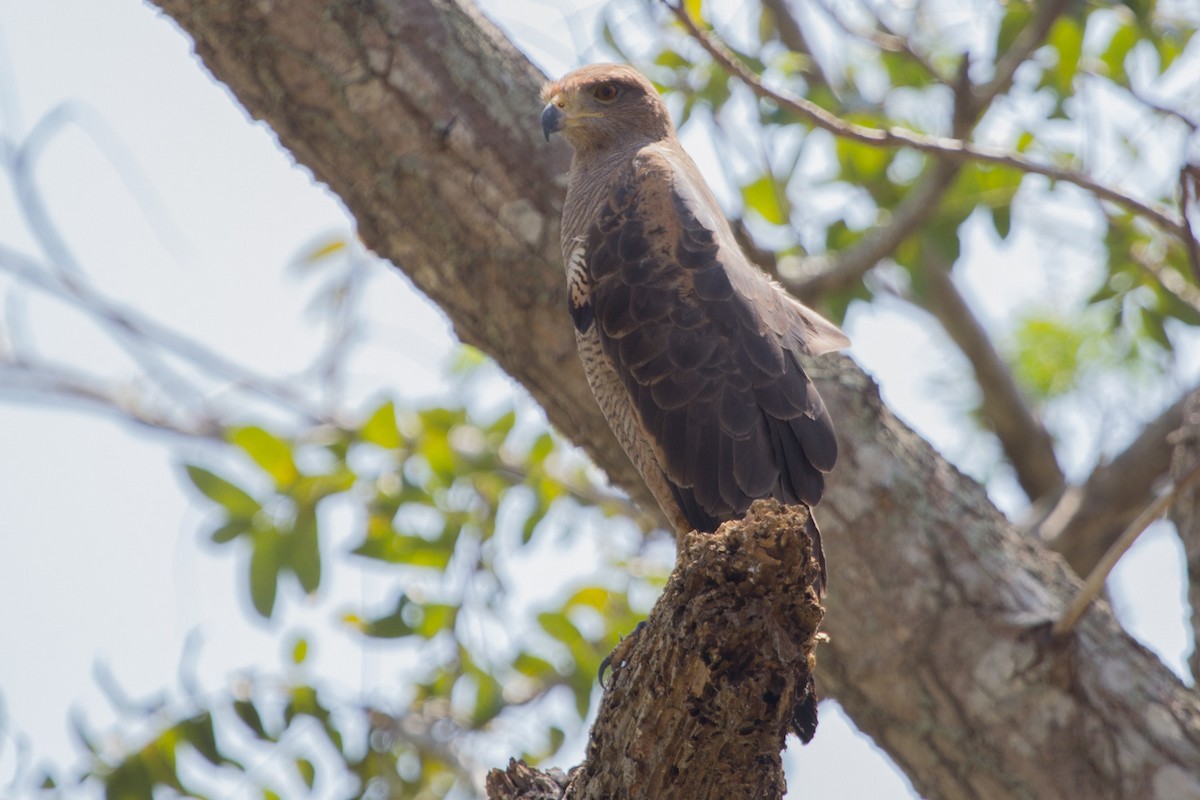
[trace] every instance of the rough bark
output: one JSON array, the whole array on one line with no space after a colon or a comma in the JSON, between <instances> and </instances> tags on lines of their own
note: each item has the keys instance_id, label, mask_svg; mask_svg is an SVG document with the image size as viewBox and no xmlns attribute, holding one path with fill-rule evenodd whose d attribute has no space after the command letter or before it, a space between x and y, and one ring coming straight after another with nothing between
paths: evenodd
<instances>
[{"instance_id":1,"label":"rough bark","mask_svg":"<svg viewBox=\"0 0 1200 800\"><path fill-rule=\"evenodd\" d=\"M1200 643L1200 584L1200 488L1194 485L1182 490L1181 495L1171 507L1170 517L1184 546L1188 580L1188 597L1192 611L1191 623L1194 641ZM1173 448L1170 466L1171 477L1177 483L1200 464L1200 388L1189 394L1182 403L1180 426L1170 437ZM1188 662L1193 676L1200 676L1200 646L1194 646Z\"/></svg>"},{"instance_id":2,"label":"rough bark","mask_svg":"<svg viewBox=\"0 0 1200 800\"><path fill-rule=\"evenodd\" d=\"M956 471L886 410L871 381L846 357L826 357L808 365L837 421L844 451L821 508L831 574L827 619L833 642L823 653L818 679L905 770L925 796L952 798L1200 798L1200 710L1196 697L1120 629L1105 605L1095 607L1065 641L1048 641L1044 624L1063 608L1076 584L1060 559L1025 539L993 508L979 486ZM206 65L355 214L366 243L393 262L450 315L460 336L490 353L543 404L552 423L587 450L615 481L644 499L645 493L592 401L573 351L556 245L565 155L537 139L537 73L498 33L460 0L237 2L225 0L156 0L191 34Z\"/></svg>"},{"instance_id":3,"label":"rough bark","mask_svg":"<svg viewBox=\"0 0 1200 800\"><path fill-rule=\"evenodd\" d=\"M780 754L790 730L810 738L816 721L811 681L817 630L823 614L814 587L820 571L804 531L808 513L801 507L784 508L774 501L758 501L743 521L726 523L714 534L688 534L683 540L677 565L663 594L643 626L622 648L590 735L586 761L572 771L561 796L569 800L607 800L618 797L711 799L783 797L785 782ZM507 771L494 770L487 781L492 800L527 800L544 796L555 776L534 779L528 770L511 763Z\"/></svg>"}]
</instances>

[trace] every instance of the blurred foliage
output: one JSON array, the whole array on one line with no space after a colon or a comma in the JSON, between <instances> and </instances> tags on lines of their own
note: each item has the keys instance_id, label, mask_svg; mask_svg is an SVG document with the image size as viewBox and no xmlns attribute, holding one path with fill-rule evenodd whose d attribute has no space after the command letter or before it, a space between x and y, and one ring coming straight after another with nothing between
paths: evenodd
<instances>
[{"instance_id":1,"label":"blurred foliage","mask_svg":"<svg viewBox=\"0 0 1200 800\"><path fill-rule=\"evenodd\" d=\"M477 791L482 753L493 739L532 762L552 756L581 729L595 694L597 665L641 615L630 596L655 594L663 579L661 565L641 563L639 549L598 546L596 528L627 525L641 543L633 510L520 404L486 414L461 405L408 411L402 399L379 401L349 422L287 427L260 419L229 428L210 460L185 466L186 479L211 515L207 536L214 545L245 560L244 589L252 614L277 630L285 626L290 602L320 603L334 573L371 569L395 584L387 604L332 612L345 636L407 656L387 699L341 690L311 664L309 639L295 638L281 676L246 676L219 692L190 692L150 709L126 710L117 731L100 736L76 724L88 760L80 770L45 775L44 786L99 785L108 798L263 796L470 797ZM1007 85L954 124L956 75L968 51L971 87L978 94L1035 23L1039 4L1012 0L973 11L973 25L953 24L954 4L867 5L834 3L795 16L818 53L757 4L687 1L689 11L769 84L806 97L846 121L946 135L963 128L970 139L1123 182L1131 192L1165 208L1175 208L1179 163L1162 160L1193 133L1177 101L1192 86L1172 72L1196 32L1196 14L1156 0L1069 4ZM961 268L971 226L982 222L1001 259L978 268L1005 271L1004 248L1032 236L1039 252L1068 253L1075 273L1085 264L1086 291L1055 308L1049 298L997 331L1015 374L1035 404L1063 402L1097 370L1165 371L1178 326L1200 326L1200 288L1185 246L1147 221L1016 169L967 163L959 168L925 223L911 231L886 260L888 280L855 282L816 300L838 319L853 305L897 296L921 306L927 268ZM783 262L850 250L891 216L933 168L929 157L852 142L809 129L787 110L754 98L710 59L657 2L629 0L612 5L601 34L615 56L641 66L664 91L686 134L702 127L722 153L723 196L761 248ZM522 585L554 584L559 576L532 575L529 556L548 541L591 541L594 580L565 588L552 603L520 601ZM352 316L352 272L331 280L325 312ZM346 254L345 240L321 241L297 265L319 275L326 259ZM1064 224L1046 210L1065 198L1091 216ZM479 352L464 348L455 369L462 381L481 368ZM1046 255L1046 267L1066 270L1059 256Z\"/></svg>"},{"instance_id":2,"label":"blurred foliage","mask_svg":"<svg viewBox=\"0 0 1200 800\"><path fill-rule=\"evenodd\" d=\"M580 727L591 706L599 663L640 619L627 595L636 582L653 595L666 576L644 562L636 579L619 560L597 562L594 582L572 587L557 603L527 606L514 601L509 583L536 581L522 551L549 539L569 540L610 517L631 513L626 501L600 486L586 462L537 421L519 425L516 407L482 423L463 408L442 407L400 413L389 399L368 410L357 424L286 437L257 426L231 427L222 470L187 464L186 478L211 510L210 542L247 553L244 585L254 614L275 625L285 616L287 597L319 596L329 580L323 556L342 568L358 560L384 567L397 588L389 608L341 612L345 633L404 650L411 656L404 688L386 704L346 699L315 678L306 664L309 644L301 637L290 647L288 676L241 678L228 694L183 697L179 703L125 712L138 734L103 743L80 722L75 729L92 761L74 780L102 784L107 798L151 798L164 789L183 796L218 797L251 784L266 799L338 787L352 796L428 798L471 795L478 775L466 770L473 738L511 728L502 717L534 717L556 694L569 697L574 716L534 737L515 737L512 746L531 763L550 756ZM330 519L344 519L347 508L355 521L346 547L331 547ZM643 531L628 523L635 559ZM64 786L63 777L46 775L45 786ZM209 768L185 769L199 757ZM254 768L268 758L272 769Z\"/></svg>"},{"instance_id":3,"label":"blurred foliage","mask_svg":"<svg viewBox=\"0 0 1200 800\"><path fill-rule=\"evenodd\" d=\"M959 266L972 223L987 220L997 243L987 270L1005 270L1006 244L1027 247L1030 237L1078 263L1070 284L1086 269L1094 291L1044 299L1047 305L993 330L1034 404L1071 400L1079 371L1126 370L1132 379L1166 374L1174 347L1172 326L1200 326L1200 294L1195 271L1179 238L1107 204L1079 233L1048 229L1043 217L1056 205L1078 205L1072 190L1009 167L965 163L921 224L885 260L903 269L904 282L856 282L810 300L839 320L852 304L900 294L923 308L927 269ZM1178 181L1183 159L1162 163L1163 151L1185 153L1184 142L1194 134L1194 83L1172 69L1193 39L1200 15L1180 3L1138 2L1121 4L1069 3L1007 85L968 114L966 138L1100 177L1161 208L1179 210ZM673 101L684 131L700 127L723 149L726 188L735 194L756 244L782 258L796 253L842 253L881 226L929 174L933 162L926 156L827 136L769 102L752 99L747 88L730 79L659 4L646 0L640 8L663 25L665 35L642 48L620 47L620 55L645 69ZM790 9L806 36L800 39L763 7L701 3L705 25L770 86L804 96L847 121L881 129L894 125L945 136L955 128L955 93L964 52L970 52L968 75L974 101L995 75L994 64L1010 55L1037 22L1040 4L1013 0L973 17L992 31L989 40L941 24L955 15L953 4L888 5L822 4L822 11ZM625 11L609 14L606 41L621 42ZM1090 226L1101 225L1104 262L1094 267L1097 238ZM820 73L812 69L812 45L823 37ZM1108 337L1105 348L1087 345L1097 337Z\"/></svg>"}]
</instances>

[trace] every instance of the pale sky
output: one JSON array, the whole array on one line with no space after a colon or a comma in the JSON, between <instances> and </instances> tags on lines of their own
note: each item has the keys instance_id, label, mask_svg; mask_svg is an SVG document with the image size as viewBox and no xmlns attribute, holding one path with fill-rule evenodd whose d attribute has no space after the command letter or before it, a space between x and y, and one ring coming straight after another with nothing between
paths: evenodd
<instances>
[{"instance_id":1,"label":"pale sky","mask_svg":"<svg viewBox=\"0 0 1200 800\"><path fill-rule=\"evenodd\" d=\"M112 297L155 316L255 368L282 375L302 368L317 339L303 315L308 288L282 276L287 263L322 235L350 233L353 227L336 199L318 185L196 65L186 38L151 9L131 0L5 0L0 7L0 131L8 142L21 138L58 103L79 101L129 154L145 179L132 192L89 137L71 129L52 141L36 171L49 208L92 279ZM294 601L283 624L269 627L250 620L243 609L241 560L200 546L206 524L181 479L181 460L205 461L206 450L77 411L0 402L0 787L6 787L16 766L13 735L30 745L33 761L74 762L67 716L80 708L100 731L113 718L95 683L94 667L102 663L135 698L174 688L184 641L196 630L204 640L196 672L206 687L220 687L247 665L277 670L293 635L304 630L329 631L333 607L305 609ZM889 403L968 471L990 461L989 452L972 462L971 442L928 396L945 376L944 347L922 322L898 305L849 320L855 358L880 380ZM444 320L391 269L373 279L369 315L384 342L355 363L351 395L363 400L393 388L415 403L443 389L438 377L452 344ZM1175 540L1162 529L1149 533L1119 568L1114 586L1122 619L1179 673L1188 645ZM908 797L906 782L827 705L815 744L790 750L807 798ZM551 73L606 56L597 46L596 3L581 3L567 16L553 3L491 0L499 23ZM81 317L45 301L19 304L40 353L124 376L129 364ZM969 277L968 293L988 319L1042 291L1036 261L1009 250L1003 270ZM316 657L321 675L344 669L340 684L371 691L389 677L387 655L361 654L347 637L323 632ZM0 243L35 252L9 192L0 193ZM371 599L378 592L344 583L328 590L336 597ZM12 284L0 275L0 304Z\"/></svg>"}]
</instances>

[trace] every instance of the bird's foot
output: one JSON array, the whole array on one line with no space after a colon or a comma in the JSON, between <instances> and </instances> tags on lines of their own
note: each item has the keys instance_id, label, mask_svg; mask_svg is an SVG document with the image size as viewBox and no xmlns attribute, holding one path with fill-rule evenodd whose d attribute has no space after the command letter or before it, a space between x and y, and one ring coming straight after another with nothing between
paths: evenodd
<instances>
[{"instance_id":1,"label":"bird's foot","mask_svg":"<svg viewBox=\"0 0 1200 800\"><path fill-rule=\"evenodd\" d=\"M605 681L605 673L611 668L614 675L626 662L628 656L638 636L645 625L645 621L640 621L631 633L621 638L618 644L611 653L602 660L598 673L599 682L603 690L607 688Z\"/></svg>"}]
</instances>

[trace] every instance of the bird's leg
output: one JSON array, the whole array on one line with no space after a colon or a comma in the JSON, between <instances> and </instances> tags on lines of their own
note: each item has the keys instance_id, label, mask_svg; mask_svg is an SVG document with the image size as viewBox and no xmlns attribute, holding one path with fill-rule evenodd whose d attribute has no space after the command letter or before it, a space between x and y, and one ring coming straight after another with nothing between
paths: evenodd
<instances>
[{"instance_id":1,"label":"bird's leg","mask_svg":"<svg viewBox=\"0 0 1200 800\"><path fill-rule=\"evenodd\" d=\"M640 621L631 633L621 638L618 644L611 653L602 660L598 673L599 682L602 688L607 688L604 678L606 671L611 667L614 675L626 662L632 648L645 624L645 621Z\"/></svg>"}]
</instances>

